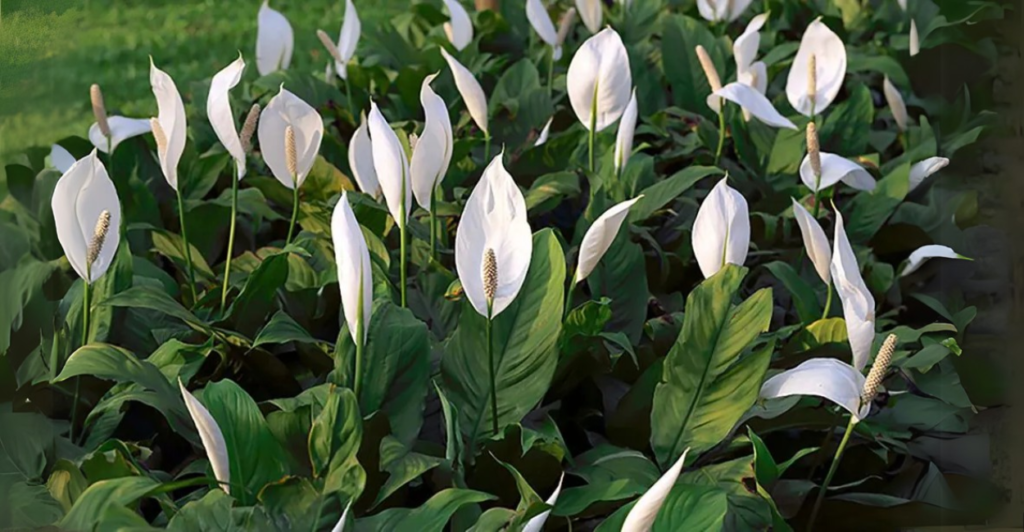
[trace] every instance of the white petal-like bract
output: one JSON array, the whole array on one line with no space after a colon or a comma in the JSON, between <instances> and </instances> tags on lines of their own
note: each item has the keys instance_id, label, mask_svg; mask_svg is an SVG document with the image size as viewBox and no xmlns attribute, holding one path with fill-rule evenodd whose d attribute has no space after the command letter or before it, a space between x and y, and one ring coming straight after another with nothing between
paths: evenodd
<instances>
[{"instance_id":1,"label":"white petal-like bract","mask_svg":"<svg viewBox=\"0 0 1024 532\"><path fill-rule=\"evenodd\" d=\"M751 4L752 0L698 0L697 3L699 12L703 18L711 22L731 22L737 19Z\"/></svg>"},{"instance_id":2,"label":"white petal-like bract","mask_svg":"<svg viewBox=\"0 0 1024 532\"><path fill-rule=\"evenodd\" d=\"M632 152L633 141L638 115L636 92L634 87L629 102L619 122L615 145L614 156L614 166L617 174L627 164Z\"/></svg>"},{"instance_id":3,"label":"white petal-like bract","mask_svg":"<svg viewBox=\"0 0 1024 532\"><path fill-rule=\"evenodd\" d=\"M947 258L952 259L973 260L957 253L951 247L940 245L925 245L912 252L908 258L906 265L901 272L900 276L906 276L916 271L928 260L932 258Z\"/></svg>"},{"instance_id":4,"label":"white petal-like bract","mask_svg":"<svg viewBox=\"0 0 1024 532\"><path fill-rule=\"evenodd\" d=\"M573 283L582 282L590 274L607 251L617 235L622 224L628 215L630 207L644 196L641 195L633 199L625 201L611 207L595 220L586 233L580 245L578 263Z\"/></svg>"},{"instance_id":5,"label":"white petal-like bract","mask_svg":"<svg viewBox=\"0 0 1024 532\"><path fill-rule=\"evenodd\" d=\"M343 79L347 79L347 63L354 57L356 49L361 32L361 23L354 5L351 0L346 0L346 8L343 23L340 32L337 47L344 64L335 62L335 70L338 76Z\"/></svg>"},{"instance_id":6,"label":"white petal-like bract","mask_svg":"<svg viewBox=\"0 0 1024 532\"><path fill-rule=\"evenodd\" d=\"M797 130L797 126L788 119L780 114L766 97L751 86L740 82L733 82L710 94L707 99L707 106L714 108L714 102L725 99L735 103L762 122L773 127Z\"/></svg>"},{"instance_id":7,"label":"white petal-like bract","mask_svg":"<svg viewBox=\"0 0 1024 532\"><path fill-rule=\"evenodd\" d=\"M819 397L830 400L850 412L855 418L860 419L866 416L870 408L870 404L861 406L861 396L864 387L865 377L853 367L837 359L825 358L810 358L796 367L769 378L763 385L759 394L762 399L771 399L795 395Z\"/></svg>"},{"instance_id":8,"label":"white petal-like bract","mask_svg":"<svg viewBox=\"0 0 1024 532\"><path fill-rule=\"evenodd\" d=\"M585 128L601 131L619 119L629 102L632 84L628 55L619 35L612 28L606 28L588 39L581 45L573 57L567 72L567 88L571 105L576 115Z\"/></svg>"},{"instance_id":9,"label":"white petal-like bract","mask_svg":"<svg viewBox=\"0 0 1024 532\"><path fill-rule=\"evenodd\" d=\"M300 187L314 164L322 141L324 128L322 118L313 107L294 94L284 89L283 84L278 94L273 97L261 113L258 126L259 147L265 161L278 181L288 189ZM295 139L297 176L292 176L288 168L285 137L288 126L291 126Z\"/></svg>"},{"instance_id":10,"label":"white petal-like bract","mask_svg":"<svg viewBox=\"0 0 1024 532\"><path fill-rule=\"evenodd\" d=\"M151 124L149 119L142 119L128 118L121 116L109 116L108 121L111 132L111 145L108 150L107 140L97 123L93 123L90 128L88 133L89 139L95 148L104 153L108 153L116 149L119 144L127 139L151 132Z\"/></svg>"},{"instance_id":11,"label":"white petal-like bract","mask_svg":"<svg viewBox=\"0 0 1024 532\"><path fill-rule=\"evenodd\" d=\"M667 498L682 471L689 449L687 448L673 466L660 477L658 481L641 496L627 515L620 532L649 532L652 528L659 512L664 502Z\"/></svg>"},{"instance_id":12,"label":"white petal-like bract","mask_svg":"<svg viewBox=\"0 0 1024 532\"><path fill-rule=\"evenodd\" d=\"M909 53L912 58L920 53L920 40L917 26L915 20L911 19L909 34Z\"/></svg>"},{"instance_id":13,"label":"white petal-like bract","mask_svg":"<svg viewBox=\"0 0 1024 532\"><path fill-rule=\"evenodd\" d=\"M186 116L183 102L174 82L170 76L156 67L151 60L150 81L154 95L157 101L159 112L157 119L166 138L166 145L162 150L158 148L158 156L163 173L169 185L174 189L178 190L178 180L177 169L186 144L187 131Z\"/></svg>"},{"instance_id":14,"label":"white petal-like bract","mask_svg":"<svg viewBox=\"0 0 1024 532\"><path fill-rule=\"evenodd\" d=\"M549 137L550 133L550 128L553 122L554 116L551 116L546 123L539 134L534 144L534 147L540 146L546 143Z\"/></svg>"},{"instance_id":15,"label":"white petal-like bract","mask_svg":"<svg viewBox=\"0 0 1024 532\"><path fill-rule=\"evenodd\" d=\"M831 272L833 283L842 302L844 318L853 357L853 366L859 373L865 366L870 356L874 337L875 311L875 301L863 279L854 253L845 231L843 218L840 212L836 210L835 232L831 266Z\"/></svg>"},{"instance_id":16,"label":"white petal-like bract","mask_svg":"<svg viewBox=\"0 0 1024 532\"><path fill-rule=\"evenodd\" d=\"M221 487L226 493L230 493L230 463L225 440L219 426L208 410L186 389L179 377L179 388L188 411L196 427L216 479Z\"/></svg>"},{"instance_id":17,"label":"white petal-like bract","mask_svg":"<svg viewBox=\"0 0 1024 532\"><path fill-rule=\"evenodd\" d=\"M367 121L368 125L375 172L389 210L398 228L404 227L412 206L412 186L409 165L404 148L393 130L381 113L375 102L371 101L371 111Z\"/></svg>"},{"instance_id":18,"label":"white petal-like bract","mask_svg":"<svg viewBox=\"0 0 1024 532\"><path fill-rule=\"evenodd\" d=\"M221 143L236 162L237 178L242 179L246 172L246 157L242 148L233 112L230 104L229 91L239 83L245 66L244 58L240 57L216 74L212 79L207 101L207 115L213 129Z\"/></svg>"},{"instance_id":19,"label":"white petal-like bract","mask_svg":"<svg viewBox=\"0 0 1024 532\"><path fill-rule=\"evenodd\" d=\"M57 236L71 266L80 277L90 282L96 281L105 273L112 263L120 241L121 209L117 192L95 150L91 154L75 162L59 179L54 187L51 204ZM110 214L109 229L95 260L91 265L87 264L88 249L93 240L98 221L105 210Z\"/></svg>"},{"instance_id":20,"label":"white petal-like bract","mask_svg":"<svg viewBox=\"0 0 1024 532\"><path fill-rule=\"evenodd\" d=\"M908 192L913 190L920 186L926 178L944 168L950 163L949 159L942 157L931 157L914 164L910 169L909 178L909 188Z\"/></svg>"},{"instance_id":21,"label":"white petal-like bract","mask_svg":"<svg viewBox=\"0 0 1024 532\"><path fill-rule=\"evenodd\" d=\"M294 45L294 36L292 27L283 14L269 7L269 0L265 0L261 6L258 15L256 54L257 69L260 75L264 76L278 70L286 70L290 64L292 57Z\"/></svg>"},{"instance_id":22,"label":"white petal-like bract","mask_svg":"<svg viewBox=\"0 0 1024 532\"><path fill-rule=\"evenodd\" d=\"M351 171L361 191L371 196L375 199L379 199L382 193L374 166L371 142L365 116L362 114L359 125L349 142L348 151L348 160Z\"/></svg>"},{"instance_id":23,"label":"white petal-like bract","mask_svg":"<svg viewBox=\"0 0 1024 532\"><path fill-rule=\"evenodd\" d=\"M577 0L575 1L577 11L584 24L591 33L595 34L601 31L603 12L602 0Z\"/></svg>"},{"instance_id":24,"label":"white petal-like bract","mask_svg":"<svg viewBox=\"0 0 1024 532\"><path fill-rule=\"evenodd\" d=\"M488 132L488 110L486 97L479 83L470 71L441 47L441 53L449 66L452 73L458 90L472 118L479 128L486 133Z\"/></svg>"},{"instance_id":25,"label":"white petal-like bract","mask_svg":"<svg viewBox=\"0 0 1024 532\"><path fill-rule=\"evenodd\" d=\"M883 91L885 98L900 131L906 131L908 124L908 118L907 109L903 98L899 91L891 82L888 76L884 76Z\"/></svg>"},{"instance_id":26,"label":"white petal-like bract","mask_svg":"<svg viewBox=\"0 0 1024 532\"><path fill-rule=\"evenodd\" d=\"M443 0L450 14L450 21L446 29L450 41L457 50L461 51L472 42L473 36L473 29L472 22L468 13L458 0Z\"/></svg>"},{"instance_id":27,"label":"white petal-like bract","mask_svg":"<svg viewBox=\"0 0 1024 532\"><path fill-rule=\"evenodd\" d=\"M431 74L423 80L420 93L420 100L425 116L424 129L412 151L410 170L413 191L419 205L429 211L431 206L433 192L443 179L448 169L452 157L453 139L452 127L446 104L429 86L437 74Z\"/></svg>"},{"instance_id":28,"label":"white petal-like bract","mask_svg":"<svg viewBox=\"0 0 1024 532\"><path fill-rule=\"evenodd\" d=\"M549 509L531 519L522 530L522 532L541 532L545 523L549 516L552 510ZM565 475L563 473L556 488L545 502L548 505L554 507L560 494Z\"/></svg>"},{"instance_id":29,"label":"white petal-like bract","mask_svg":"<svg viewBox=\"0 0 1024 532\"><path fill-rule=\"evenodd\" d=\"M826 235L817 220L797 201L793 199L793 211L800 230L807 254L820 278L828 285L831 281L830 269L831 259L831 250Z\"/></svg>"},{"instance_id":30,"label":"white petal-like bract","mask_svg":"<svg viewBox=\"0 0 1024 532\"><path fill-rule=\"evenodd\" d=\"M76 161L76 159L64 148L58 144L54 144L51 146L50 159L50 164L57 170L63 174L67 172Z\"/></svg>"},{"instance_id":31,"label":"white petal-like bract","mask_svg":"<svg viewBox=\"0 0 1024 532\"><path fill-rule=\"evenodd\" d=\"M803 183L813 192L826 189L841 181L855 189L869 191L875 188L876 183L873 177L862 167L854 162L834 154L820 152L822 173L819 186L816 187L816 178L813 171L809 156L805 156L800 167L800 176Z\"/></svg>"},{"instance_id":32,"label":"white petal-like bract","mask_svg":"<svg viewBox=\"0 0 1024 532\"><path fill-rule=\"evenodd\" d=\"M818 18L810 24L804 34L796 56L791 66L786 86L787 97L792 107L805 116L822 113L835 99L842 87L847 67L847 55L843 41ZM814 95L808 95L809 65L813 54L815 63L816 90Z\"/></svg>"},{"instance_id":33,"label":"white petal-like bract","mask_svg":"<svg viewBox=\"0 0 1024 532\"><path fill-rule=\"evenodd\" d=\"M368 250L363 233L347 199L347 192L343 192L333 212L331 226L337 270L337 275L344 314L353 342L365 342L368 332L371 313L373 291L372 284L372 273ZM358 324L362 321L362 339L357 338Z\"/></svg>"},{"instance_id":34,"label":"white petal-like bract","mask_svg":"<svg viewBox=\"0 0 1024 532\"><path fill-rule=\"evenodd\" d=\"M737 78L742 77L742 74L750 70L753 64L758 52L760 40L760 30L767 21L768 14L764 13L753 17L741 36L737 38L733 45L733 52L737 70Z\"/></svg>"},{"instance_id":35,"label":"white petal-like bract","mask_svg":"<svg viewBox=\"0 0 1024 532\"><path fill-rule=\"evenodd\" d=\"M541 0L527 0L525 6L527 18L534 30L545 43L553 47L558 47L558 37L556 28Z\"/></svg>"},{"instance_id":36,"label":"white petal-like bract","mask_svg":"<svg viewBox=\"0 0 1024 532\"><path fill-rule=\"evenodd\" d=\"M747 202L740 193L727 184L727 178L722 178L703 201L698 211L692 230L692 248L704 278L710 278L726 264L744 265L750 242L750 225Z\"/></svg>"}]
</instances>

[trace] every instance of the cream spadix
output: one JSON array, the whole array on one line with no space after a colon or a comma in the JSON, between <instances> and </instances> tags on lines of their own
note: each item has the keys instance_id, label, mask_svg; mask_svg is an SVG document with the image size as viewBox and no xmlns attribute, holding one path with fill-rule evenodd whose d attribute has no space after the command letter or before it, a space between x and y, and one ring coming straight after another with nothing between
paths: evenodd
<instances>
[{"instance_id":1,"label":"cream spadix","mask_svg":"<svg viewBox=\"0 0 1024 532\"><path fill-rule=\"evenodd\" d=\"M121 209L116 190L95 150L91 154L75 162L58 180L54 188L51 203L57 236L71 266L80 277L90 283L99 279L109 268L112 263L120 241Z\"/></svg>"},{"instance_id":2,"label":"cream spadix","mask_svg":"<svg viewBox=\"0 0 1024 532\"><path fill-rule=\"evenodd\" d=\"M571 105L577 117L588 130L601 131L619 119L629 103L632 84L628 55L619 35L610 28L605 28L582 44L573 57L567 73L567 87Z\"/></svg>"},{"instance_id":3,"label":"cream spadix","mask_svg":"<svg viewBox=\"0 0 1024 532\"><path fill-rule=\"evenodd\" d=\"M457 50L461 51L472 42L473 36L473 29L471 20L468 13L458 0L443 0L445 5L449 12L450 17L450 21L444 24L444 28L446 35L451 43Z\"/></svg>"},{"instance_id":4,"label":"cream spadix","mask_svg":"<svg viewBox=\"0 0 1024 532\"><path fill-rule=\"evenodd\" d=\"M289 67L292 57L294 45L294 32L285 15L269 7L269 0L265 0L258 13L256 56L257 69L260 75L264 76L278 70L285 70Z\"/></svg>"},{"instance_id":5,"label":"cream spadix","mask_svg":"<svg viewBox=\"0 0 1024 532\"><path fill-rule=\"evenodd\" d=\"M900 274L901 277L909 275L923 266L925 262L932 258L943 258L967 260L974 260L957 253L950 247L942 245L925 245L912 252L908 258L907 262Z\"/></svg>"},{"instance_id":6,"label":"cream spadix","mask_svg":"<svg viewBox=\"0 0 1024 532\"><path fill-rule=\"evenodd\" d=\"M591 33L596 35L601 29L603 16L602 5L602 0L576 0L575 5L578 13L584 24Z\"/></svg>"},{"instance_id":7,"label":"cream spadix","mask_svg":"<svg viewBox=\"0 0 1024 532\"><path fill-rule=\"evenodd\" d=\"M552 510L549 509L531 519L522 530L522 532L541 532L545 523L549 516ZM561 491L565 475L563 473L556 488L544 503L552 507L556 504Z\"/></svg>"},{"instance_id":8,"label":"cream spadix","mask_svg":"<svg viewBox=\"0 0 1024 532\"><path fill-rule=\"evenodd\" d=\"M150 81L153 92L156 98L159 111L157 121L166 141L162 147L158 141L158 157L162 171L168 183L173 189L178 190L178 180L177 169L186 144L187 128L184 105L174 82L169 75L155 67L151 58Z\"/></svg>"},{"instance_id":9,"label":"cream spadix","mask_svg":"<svg viewBox=\"0 0 1024 532\"><path fill-rule=\"evenodd\" d=\"M791 66L786 86L787 97L792 107L805 116L822 113L834 100L842 87L847 67L847 54L842 40L819 19L812 22L805 31L796 56ZM809 87L814 87L813 93L809 94Z\"/></svg>"},{"instance_id":10,"label":"cream spadix","mask_svg":"<svg viewBox=\"0 0 1024 532\"><path fill-rule=\"evenodd\" d=\"M842 302L845 323L853 357L852 365L859 373L867 363L874 337L875 313L875 301L862 278L857 260L845 231L842 214L836 209L835 231L831 267L831 274L833 283Z\"/></svg>"},{"instance_id":11,"label":"cream spadix","mask_svg":"<svg viewBox=\"0 0 1024 532\"><path fill-rule=\"evenodd\" d=\"M644 196L641 195L633 199L622 202L610 208L597 218L586 233L580 245L579 256L576 272L573 283L582 282L590 274L607 251L618 233L621 226L628 214L630 207Z\"/></svg>"},{"instance_id":12,"label":"cream spadix","mask_svg":"<svg viewBox=\"0 0 1024 532\"><path fill-rule=\"evenodd\" d=\"M343 192L333 212L331 224L331 230L334 247L338 281L345 318L353 341L357 343L365 342L369 327L368 326L372 311L372 273L368 250L363 233L347 199L347 192ZM361 329L362 335L361 339L356 336Z\"/></svg>"},{"instance_id":13,"label":"cream spadix","mask_svg":"<svg viewBox=\"0 0 1024 532\"><path fill-rule=\"evenodd\" d=\"M441 47L441 53L448 65L453 75L458 90L473 120L482 131L488 133L488 114L486 97L479 83L473 76L471 72Z\"/></svg>"},{"instance_id":14,"label":"cream spadix","mask_svg":"<svg viewBox=\"0 0 1024 532\"><path fill-rule=\"evenodd\" d=\"M504 154L499 154L489 164L468 199L457 230L455 254L457 272L466 295L475 310L484 317L494 318L512 303L523 285L532 255L532 235L527 217L524 197L512 177L505 169L501 160ZM485 257L493 253L494 278L493 298L487 297L492 288L485 287ZM492 300L489 314L488 301Z\"/></svg>"},{"instance_id":15,"label":"cream spadix","mask_svg":"<svg viewBox=\"0 0 1024 532\"><path fill-rule=\"evenodd\" d=\"M831 281L830 269L831 263L831 251L826 235L818 222L797 200L792 200L794 216L798 224L807 253L819 277L828 285Z\"/></svg>"},{"instance_id":16,"label":"cream spadix","mask_svg":"<svg viewBox=\"0 0 1024 532\"><path fill-rule=\"evenodd\" d=\"M446 105L442 98L435 93L429 85L438 74L431 74L423 80L420 93L420 101L424 110L425 120L424 129L413 149L410 164L410 171L413 191L418 204L426 210L430 210L434 190L439 185L447 171L452 157L453 137L452 128Z\"/></svg>"},{"instance_id":17,"label":"cream spadix","mask_svg":"<svg viewBox=\"0 0 1024 532\"><path fill-rule=\"evenodd\" d=\"M709 278L719 271L725 264L743 265L747 255L750 239L750 225L747 202L740 193L727 185L727 178L722 178L702 202L693 225L692 236L692 247L699 266L705 278Z\"/></svg>"},{"instance_id":18,"label":"cream spadix","mask_svg":"<svg viewBox=\"0 0 1024 532\"><path fill-rule=\"evenodd\" d=\"M687 448L673 466L668 470L637 501L627 515L620 532L650 532L661 508L675 484L682 471L689 449Z\"/></svg>"},{"instance_id":19,"label":"cream spadix","mask_svg":"<svg viewBox=\"0 0 1024 532\"><path fill-rule=\"evenodd\" d=\"M382 193L373 162L373 156L371 142L365 114L361 114L360 123L349 142L348 159L351 171L361 191L371 196L375 199L379 199Z\"/></svg>"},{"instance_id":20,"label":"cream spadix","mask_svg":"<svg viewBox=\"0 0 1024 532\"><path fill-rule=\"evenodd\" d=\"M278 94L273 97L261 113L258 125L258 134L261 152L265 161L278 181L288 189L293 189L301 186L315 162L323 136L323 121L315 109L294 94L284 89L283 84ZM290 126L294 141L294 176L290 168L287 146L288 146L287 132Z\"/></svg>"},{"instance_id":21,"label":"cream spadix","mask_svg":"<svg viewBox=\"0 0 1024 532\"><path fill-rule=\"evenodd\" d=\"M216 421L204 405L199 402L185 387L179 377L179 387L187 409L196 427L216 479L221 487L226 493L230 493L230 463L225 440L222 432Z\"/></svg>"},{"instance_id":22,"label":"cream spadix","mask_svg":"<svg viewBox=\"0 0 1024 532\"><path fill-rule=\"evenodd\" d=\"M412 186L408 162L404 149L397 136L383 116L375 103L371 101L371 111L367 121L375 171L388 208L399 228L404 227L412 206Z\"/></svg>"},{"instance_id":23,"label":"cream spadix","mask_svg":"<svg viewBox=\"0 0 1024 532\"><path fill-rule=\"evenodd\" d=\"M216 74L212 79L207 101L207 115L213 129L221 143L236 162L237 178L242 179L246 172L246 158L235 122L234 114L230 104L229 91L239 83L245 66L244 58L240 57Z\"/></svg>"}]
</instances>

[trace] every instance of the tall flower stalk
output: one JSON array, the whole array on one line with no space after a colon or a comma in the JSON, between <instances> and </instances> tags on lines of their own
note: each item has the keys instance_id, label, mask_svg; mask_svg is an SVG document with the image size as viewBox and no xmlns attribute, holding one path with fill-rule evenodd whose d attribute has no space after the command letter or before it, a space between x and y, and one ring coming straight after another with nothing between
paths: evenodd
<instances>
[{"instance_id":1,"label":"tall flower stalk","mask_svg":"<svg viewBox=\"0 0 1024 532\"><path fill-rule=\"evenodd\" d=\"M355 217L347 196L347 191L343 193L333 212L331 227L339 285L345 318L356 349L353 383L353 390L358 398L362 383L364 350L368 331L367 322L370 316L372 307L372 280L371 265L367 246L359 224Z\"/></svg>"},{"instance_id":2,"label":"tall flower stalk","mask_svg":"<svg viewBox=\"0 0 1024 532\"><path fill-rule=\"evenodd\" d=\"M486 347L489 365L489 370L491 385L492 434L497 435L499 430L498 421L496 372L493 348L493 305L498 283L498 273L495 253L492 248L487 248L485 252L482 269L483 287L487 307L486 326Z\"/></svg>"}]
</instances>

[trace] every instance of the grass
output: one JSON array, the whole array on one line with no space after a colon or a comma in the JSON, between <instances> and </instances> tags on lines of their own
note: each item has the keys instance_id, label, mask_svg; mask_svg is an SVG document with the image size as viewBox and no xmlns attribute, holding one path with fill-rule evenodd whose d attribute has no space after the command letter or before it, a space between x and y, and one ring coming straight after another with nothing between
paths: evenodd
<instances>
[{"instance_id":1,"label":"grass","mask_svg":"<svg viewBox=\"0 0 1024 532\"><path fill-rule=\"evenodd\" d=\"M0 155L10 155L31 146L47 145L69 135L85 136L92 119L88 93L91 83L101 84L109 113L137 117L156 116L156 106L148 81L149 56L175 79L183 94L191 82L207 79L242 53L248 62L246 77L256 78L255 62L256 16L262 0L0 0ZM341 25L345 2L341 0L272 0L271 6L288 16L297 37L291 68L322 71L326 55L314 33L318 27L335 36ZM387 19L401 8L403 0L355 1L364 28Z\"/></svg>"}]
</instances>

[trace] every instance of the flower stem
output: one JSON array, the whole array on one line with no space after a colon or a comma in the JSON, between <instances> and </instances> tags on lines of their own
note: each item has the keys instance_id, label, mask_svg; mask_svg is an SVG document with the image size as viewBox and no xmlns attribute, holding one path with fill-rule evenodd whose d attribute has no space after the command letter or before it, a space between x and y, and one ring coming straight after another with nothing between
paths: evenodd
<instances>
[{"instance_id":1,"label":"flower stem","mask_svg":"<svg viewBox=\"0 0 1024 532\"><path fill-rule=\"evenodd\" d=\"M821 317L822 321L827 318L832 304L833 298L833 290L831 280L827 287L827 297L826 302L823 313Z\"/></svg>"},{"instance_id":2,"label":"flower stem","mask_svg":"<svg viewBox=\"0 0 1024 532\"><path fill-rule=\"evenodd\" d=\"M714 165L718 166L724 146L725 136L725 132L724 107L720 107L718 115L719 129L719 137L715 157ZM720 106L724 103L720 100Z\"/></svg>"},{"instance_id":3,"label":"flower stem","mask_svg":"<svg viewBox=\"0 0 1024 532\"><path fill-rule=\"evenodd\" d=\"M238 197L237 160L236 162L236 174L232 176L231 219L230 217L229 237L227 247L223 285L221 299L221 311L224 312L226 308L226 302L229 286L229 278L234 242L236 228L237 206Z\"/></svg>"},{"instance_id":4,"label":"flower stem","mask_svg":"<svg viewBox=\"0 0 1024 532\"><path fill-rule=\"evenodd\" d=\"M550 47L548 58L548 94L550 98L553 94L554 64L554 53L555 47Z\"/></svg>"},{"instance_id":5,"label":"flower stem","mask_svg":"<svg viewBox=\"0 0 1024 532\"><path fill-rule=\"evenodd\" d=\"M356 118L354 114L354 110L355 108L353 104L351 90L351 83L350 79L346 75L345 84L347 109L352 116L355 123ZM347 71L347 64L346 67Z\"/></svg>"},{"instance_id":6,"label":"flower stem","mask_svg":"<svg viewBox=\"0 0 1024 532\"><path fill-rule=\"evenodd\" d=\"M493 320L491 316L491 309L489 303L486 331L486 337L491 389L491 400L492 428L494 436L497 436L499 431L496 380L496 374L492 336Z\"/></svg>"},{"instance_id":7,"label":"flower stem","mask_svg":"<svg viewBox=\"0 0 1024 532\"><path fill-rule=\"evenodd\" d=\"M830 467L813 506L807 530L814 531L814 524L824 498L826 491L832 480L838 468L843 453L856 424L856 418L851 416L844 435L837 449Z\"/></svg>"},{"instance_id":8,"label":"flower stem","mask_svg":"<svg viewBox=\"0 0 1024 532\"><path fill-rule=\"evenodd\" d=\"M406 307L407 301L407 241L407 231L406 224L404 221L400 228L400 299L401 307Z\"/></svg>"},{"instance_id":9,"label":"flower stem","mask_svg":"<svg viewBox=\"0 0 1024 532\"><path fill-rule=\"evenodd\" d=\"M90 294L91 284L88 279L84 280L83 296L82 321L83 325L82 330L82 338L81 345L84 346L89 343L90 315ZM71 423L69 431L69 439L73 442L75 441L74 432L77 422L78 407L80 394L81 376L75 377L75 386L71 411ZM90 269L87 265L87 276L91 277Z\"/></svg>"},{"instance_id":10,"label":"flower stem","mask_svg":"<svg viewBox=\"0 0 1024 532\"><path fill-rule=\"evenodd\" d=\"M429 213L430 217L429 220L430 242L431 250L431 258L437 261L437 213L436 213L438 197L439 197L438 188L435 186L431 193L431 203Z\"/></svg>"},{"instance_id":11,"label":"flower stem","mask_svg":"<svg viewBox=\"0 0 1024 532\"><path fill-rule=\"evenodd\" d=\"M299 206L298 184L294 175L293 178L293 209L286 241L286 246L291 244L296 223Z\"/></svg>"},{"instance_id":12,"label":"flower stem","mask_svg":"<svg viewBox=\"0 0 1024 532\"><path fill-rule=\"evenodd\" d=\"M114 153L112 140L112 136L106 136L107 145L108 149L108 174L111 179L114 179Z\"/></svg>"},{"instance_id":13,"label":"flower stem","mask_svg":"<svg viewBox=\"0 0 1024 532\"><path fill-rule=\"evenodd\" d=\"M179 221L181 229L185 257L188 275L190 290L192 298L192 304L195 305L198 301L194 276L194 270L192 262L191 249L187 235L184 212L184 204L180 189L176 189L179 214Z\"/></svg>"},{"instance_id":14,"label":"flower stem","mask_svg":"<svg viewBox=\"0 0 1024 532\"><path fill-rule=\"evenodd\" d=\"M484 166L486 167L490 160L491 142L491 137L488 131L484 132L485 149Z\"/></svg>"},{"instance_id":15,"label":"flower stem","mask_svg":"<svg viewBox=\"0 0 1024 532\"><path fill-rule=\"evenodd\" d=\"M575 276L577 272L573 271L569 287L567 288L566 293L565 301L563 311L563 319L568 316L571 310L572 295L576 284Z\"/></svg>"}]
</instances>

